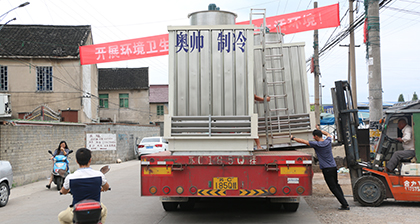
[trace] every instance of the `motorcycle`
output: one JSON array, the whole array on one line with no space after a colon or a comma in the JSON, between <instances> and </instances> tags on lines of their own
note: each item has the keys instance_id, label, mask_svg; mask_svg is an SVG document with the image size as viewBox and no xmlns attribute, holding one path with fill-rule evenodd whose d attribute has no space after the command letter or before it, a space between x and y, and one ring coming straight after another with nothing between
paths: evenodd
<instances>
[{"instance_id":1,"label":"motorcycle","mask_svg":"<svg viewBox=\"0 0 420 224\"><path fill-rule=\"evenodd\" d=\"M63 155L57 155L53 158L54 162L52 174L53 174L53 181L57 186L57 190L59 190L62 188L64 181L65 177L69 174L69 168L68 166L69 162L67 158L67 156L70 154L74 151L70 149L66 157ZM49 152L52 156L53 154L51 150L50 150L48 150L48 154Z\"/></svg>"},{"instance_id":2,"label":"motorcycle","mask_svg":"<svg viewBox=\"0 0 420 224\"><path fill-rule=\"evenodd\" d=\"M73 214L74 214L73 219L73 223L78 224L101 224L101 209L102 211L101 203L97 201L89 199L85 200L83 200L74 205ZM110 169L110 165L105 165L107 166L103 166L100 170L103 174L106 174ZM107 189L111 191L111 188Z\"/></svg>"}]
</instances>

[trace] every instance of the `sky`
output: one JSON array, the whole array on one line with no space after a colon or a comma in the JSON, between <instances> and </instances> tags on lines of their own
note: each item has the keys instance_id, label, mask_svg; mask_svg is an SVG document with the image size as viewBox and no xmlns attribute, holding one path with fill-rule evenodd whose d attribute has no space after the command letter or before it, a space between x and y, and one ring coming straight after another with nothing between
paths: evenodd
<instances>
[{"instance_id":1,"label":"sky","mask_svg":"<svg viewBox=\"0 0 420 224\"><path fill-rule=\"evenodd\" d=\"M4 23L13 18L17 19L9 24L75 25L91 25L94 44L104 43L163 34L167 33L167 26L189 25L188 14L197 11L207 10L208 4L215 3L221 10L233 12L237 14L236 22L249 21L250 8L267 9L266 17L301 11L313 8L314 0L226 0L222 1L184 0L161 0L149 1L127 0L112 1L96 0L28 0L30 4L22 8L18 8L0 18L0 23ZM420 34L420 0L393 0L388 6L380 11L381 59L381 67L383 98L383 102L397 102L399 94L403 94L405 100L411 100L414 92L420 93L420 74L418 66L420 62L420 45L418 41ZM320 68L321 76L320 81L323 86L321 104L331 104L330 90L336 80L346 80L348 75L348 48L337 45L320 58ZM168 84L168 55L150 58L98 64L98 68L114 68L149 67L149 84ZM369 93L368 86L368 69L366 59L366 47L363 42L363 31L361 26L355 33L355 44L361 46L356 49L356 73L358 102L368 102ZM328 28L319 30L319 45L321 49L329 38L334 36L349 24L348 14L344 17L349 5L348 0L318 0L318 7L339 3L341 26L336 28ZM313 54L313 30L284 36L284 43L299 42L305 42L305 50L306 58L310 58ZM5 13L27 0L0 0L0 15ZM307 72L310 102L314 102L314 91L313 74ZM359 0L355 14L355 18L364 13L363 1ZM349 44L349 37L338 43L344 45Z\"/></svg>"}]
</instances>

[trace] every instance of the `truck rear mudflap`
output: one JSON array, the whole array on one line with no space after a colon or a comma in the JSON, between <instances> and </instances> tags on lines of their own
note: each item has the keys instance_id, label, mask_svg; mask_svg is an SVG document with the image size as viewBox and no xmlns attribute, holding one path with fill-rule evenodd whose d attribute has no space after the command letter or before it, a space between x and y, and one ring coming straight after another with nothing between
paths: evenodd
<instances>
[{"instance_id":1,"label":"truck rear mudflap","mask_svg":"<svg viewBox=\"0 0 420 224\"><path fill-rule=\"evenodd\" d=\"M153 154L142 157L141 166L141 192L142 196L180 197L263 197L274 198L308 196L312 195L312 179L313 175L312 166L312 156L297 151L275 151L271 152L255 152L251 155L172 155L168 152Z\"/></svg>"}]
</instances>

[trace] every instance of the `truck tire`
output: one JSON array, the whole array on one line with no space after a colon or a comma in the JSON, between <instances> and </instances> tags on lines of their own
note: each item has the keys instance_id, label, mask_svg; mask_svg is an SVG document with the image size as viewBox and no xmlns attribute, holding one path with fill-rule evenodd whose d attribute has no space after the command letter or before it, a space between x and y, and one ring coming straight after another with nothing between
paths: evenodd
<instances>
[{"instance_id":1,"label":"truck tire","mask_svg":"<svg viewBox=\"0 0 420 224\"><path fill-rule=\"evenodd\" d=\"M386 196L386 192L385 187L383 183L379 178L372 176L361 176L356 182L353 189L354 195L357 201L361 204L365 206L378 206L382 203Z\"/></svg>"},{"instance_id":2,"label":"truck tire","mask_svg":"<svg viewBox=\"0 0 420 224\"><path fill-rule=\"evenodd\" d=\"M173 211L177 210L178 204L180 203L176 202L162 202L162 205L165 211L170 212L168 211Z\"/></svg>"},{"instance_id":3,"label":"truck tire","mask_svg":"<svg viewBox=\"0 0 420 224\"><path fill-rule=\"evenodd\" d=\"M284 203L283 206L285 211L290 212L296 212L298 210L299 204L300 203Z\"/></svg>"},{"instance_id":4,"label":"truck tire","mask_svg":"<svg viewBox=\"0 0 420 224\"><path fill-rule=\"evenodd\" d=\"M0 184L0 207L2 207L6 205L9 199L10 191L10 190L7 184L3 182L3 183Z\"/></svg>"}]
</instances>

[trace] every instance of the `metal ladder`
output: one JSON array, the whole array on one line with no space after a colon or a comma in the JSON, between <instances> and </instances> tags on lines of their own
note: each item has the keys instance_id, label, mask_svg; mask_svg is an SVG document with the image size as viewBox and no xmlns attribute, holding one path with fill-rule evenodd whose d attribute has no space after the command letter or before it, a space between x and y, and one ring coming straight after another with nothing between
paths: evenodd
<instances>
[{"instance_id":1,"label":"metal ladder","mask_svg":"<svg viewBox=\"0 0 420 224\"><path fill-rule=\"evenodd\" d=\"M262 26L257 28L260 32L261 38L263 75L262 73L263 80L264 114L265 120L266 142L266 149L268 150L271 144L273 146L273 139L278 138L288 138L291 134L291 129L290 118L287 99L287 92L284 68L283 51L283 34L281 33L281 29L279 25L277 25L277 36L276 41L266 41L266 33L268 29L266 25L266 9L251 9L250 18L250 22L252 25L252 16L263 16L263 21ZM289 136L276 136L275 133L279 133L282 131L281 124L287 124L288 126ZM267 48L266 44L280 44L279 51L275 54L273 48ZM288 118L285 122L281 120L280 116ZM270 96L270 102L267 102L266 97ZM271 73L271 77L266 75ZM276 118L273 122L273 117ZM277 128L273 127L274 124Z\"/></svg>"}]
</instances>

